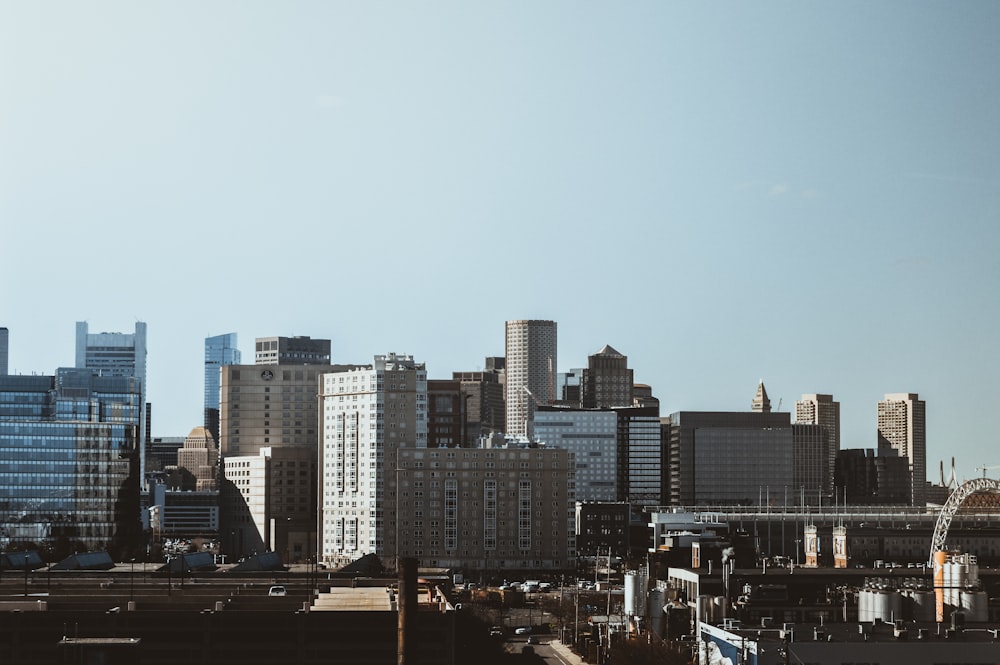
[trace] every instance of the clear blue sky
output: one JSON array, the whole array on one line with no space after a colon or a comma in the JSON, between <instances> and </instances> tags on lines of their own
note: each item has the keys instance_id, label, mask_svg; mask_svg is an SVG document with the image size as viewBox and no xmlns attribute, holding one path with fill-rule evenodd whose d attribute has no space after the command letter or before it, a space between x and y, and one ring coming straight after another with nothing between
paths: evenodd
<instances>
[{"instance_id":1,"label":"clear blue sky","mask_svg":"<svg viewBox=\"0 0 1000 665\"><path fill-rule=\"evenodd\" d=\"M748 410L759 379L786 411L802 393L832 393L842 404L843 447L875 447L876 403L887 392L918 392L927 402L929 476L952 454L966 478L981 464L1000 465L996 412L1000 259L1000 2L656 2L0 2L0 324L11 329L11 371L48 373L73 363L74 322L87 319L92 331L132 331L136 318L149 325L149 387L155 435L183 435L201 422L203 337L237 331L247 363L256 336L301 335L331 338L336 362L367 362L376 353L412 353L435 379L482 366L484 356L503 354L505 319L544 318L559 321L559 369L581 366L606 343L628 355L638 381L651 384L663 410Z\"/></svg>"}]
</instances>

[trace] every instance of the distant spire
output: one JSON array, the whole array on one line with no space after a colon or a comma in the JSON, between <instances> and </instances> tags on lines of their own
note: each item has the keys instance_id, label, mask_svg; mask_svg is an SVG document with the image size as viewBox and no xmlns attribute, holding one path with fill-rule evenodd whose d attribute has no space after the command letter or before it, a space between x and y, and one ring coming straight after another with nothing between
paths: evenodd
<instances>
[{"instance_id":1,"label":"distant spire","mask_svg":"<svg viewBox=\"0 0 1000 665\"><path fill-rule=\"evenodd\" d=\"M762 380L760 380L756 393L752 402L752 411L756 412L771 413L771 404Z\"/></svg>"}]
</instances>

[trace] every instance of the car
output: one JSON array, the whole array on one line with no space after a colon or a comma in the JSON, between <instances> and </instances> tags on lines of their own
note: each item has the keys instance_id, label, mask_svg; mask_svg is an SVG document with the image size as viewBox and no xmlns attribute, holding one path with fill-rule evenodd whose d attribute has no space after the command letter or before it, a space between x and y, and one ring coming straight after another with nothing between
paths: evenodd
<instances>
[{"instance_id":1,"label":"car","mask_svg":"<svg viewBox=\"0 0 1000 665\"><path fill-rule=\"evenodd\" d=\"M275 585L270 587L268 592L268 596L287 596L287 591L285 587L280 585Z\"/></svg>"},{"instance_id":2,"label":"car","mask_svg":"<svg viewBox=\"0 0 1000 665\"><path fill-rule=\"evenodd\" d=\"M539 644L539 639L537 636L533 635L529 635L526 642L528 644Z\"/></svg>"},{"instance_id":3,"label":"car","mask_svg":"<svg viewBox=\"0 0 1000 665\"><path fill-rule=\"evenodd\" d=\"M515 635L526 635L531 634L532 630L530 626L523 626L515 629Z\"/></svg>"},{"instance_id":4,"label":"car","mask_svg":"<svg viewBox=\"0 0 1000 665\"><path fill-rule=\"evenodd\" d=\"M504 635L503 629L498 626L493 626L489 633L490 637L498 637L502 638Z\"/></svg>"}]
</instances>

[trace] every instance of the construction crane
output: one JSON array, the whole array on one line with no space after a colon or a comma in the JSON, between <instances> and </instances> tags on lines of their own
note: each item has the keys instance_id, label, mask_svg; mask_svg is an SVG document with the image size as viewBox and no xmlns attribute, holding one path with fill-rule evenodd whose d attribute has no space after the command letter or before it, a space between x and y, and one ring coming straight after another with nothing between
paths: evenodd
<instances>
[{"instance_id":1,"label":"construction crane","mask_svg":"<svg viewBox=\"0 0 1000 665\"><path fill-rule=\"evenodd\" d=\"M986 464L975 468L983 472L983 478L986 478L986 471L1000 468L1000 465L987 466Z\"/></svg>"}]
</instances>

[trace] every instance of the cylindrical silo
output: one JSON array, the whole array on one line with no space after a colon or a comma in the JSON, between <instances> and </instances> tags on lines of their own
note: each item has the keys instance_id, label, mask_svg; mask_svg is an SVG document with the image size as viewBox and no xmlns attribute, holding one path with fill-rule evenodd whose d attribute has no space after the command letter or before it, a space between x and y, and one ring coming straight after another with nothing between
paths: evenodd
<instances>
[{"instance_id":1,"label":"cylindrical silo","mask_svg":"<svg viewBox=\"0 0 1000 665\"><path fill-rule=\"evenodd\" d=\"M935 619L935 596L933 591L925 590L912 590L910 594L912 601L911 607L912 615L912 619L917 622L933 622Z\"/></svg>"},{"instance_id":2,"label":"cylindrical silo","mask_svg":"<svg viewBox=\"0 0 1000 665\"><path fill-rule=\"evenodd\" d=\"M627 616L646 616L645 590L647 585L647 578L645 574L640 572L630 571L624 575L624 611Z\"/></svg>"},{"instance_id":3,"label":"cylindrical silo","mask_svg":"<svg viewBox=\"0 0 1000 665\"><path fill-rule=\"evenodd\" d=\"M713 614L714 618L717 623L723 623L727 616L727 602L725 596L715 596L713 599Z\"/></svg>"},{"instance_id":4,"label":"cylindrical silo","mask_svg":"<svg viewBox=\"0 0 1000 665\"><path fill-rule=\"evenodd\" d=\"M655 635L661 638L665 637L663 624L664 620L664 613L663 609L664 597L662 590L654 589L648 593L648 622L649 630Z\"/></svg>"},{"instance_id":5,"label":"cylindrical silo","mask_svg":"<svg viewBox=\"0 0 1000 665\"><path fill-rule=\"evenodd\" d=\"M985 591L961 591L961 602L962 610L966 613L966 622L986 622L988 619L988 597Z\"/></svg>"},{"instance_id":6,"label":"cylindrical silo","mask_svg":"<svg viewBox=\"0 0 1000 665\"><path fill-rule=\"evenodd\" d=\"M872 621L871 606L871 597L872 591L868 589L860 589L857 595L858 609L858 621L864 623L868 623Z\"/></svg>"},{"instance_id":7,"label":"cylindrical silo","mask_svg":"<svg viewBox=\"0 0 1000 665\"><path fill-rule=\"evenodd\" d=\"M713 601L713 597L708 595L699 595L696 600L696 615L698 620L702 622L711 624L714 623L712 613Z\"/></svg>"}]
</instances>

